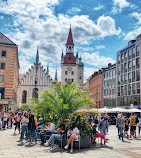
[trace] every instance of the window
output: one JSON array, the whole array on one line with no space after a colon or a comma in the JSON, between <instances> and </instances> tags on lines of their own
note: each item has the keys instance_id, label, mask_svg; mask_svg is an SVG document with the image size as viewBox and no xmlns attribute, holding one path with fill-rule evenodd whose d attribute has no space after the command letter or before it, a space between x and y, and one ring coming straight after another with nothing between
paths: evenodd
<instances>
[{"instance_id":1,"label":"window","mask_svg":"<svg viewBox=\"0 0 141 158\"><path fill-rule=\"evenodd\" d=\"M74 82L74 79L72 79L72 82Z\"/></svg>"},{"instance_id":2,"label":"window","mask_svg":"<svg viewBox=\"0 0 141 158\"><path fill-rule=\"evenodd\" d=\"M115 76L115 70L112 70L112 76Z\"/></svg>"},{"instance_id":3,"label":"window","mask_svg":"<svg viewBox=\"0 0 141 158\"><path fill-rule=\"evenodd\" d=\"M135 84L136 83L132 84L132 94L135 94Z\"/></svg>"},{"instance_id":4,"label":"window","mask_svg":"<svg viewBox=\"0 0 141 158\"><path fill-rule=\"evenodd\" d=\"M118 74L120 74L120 64L118 67Z\"/></svg>"},{"instance_id":5,"label":"window","mask_svg":"<svg viewBox=\"0 0 141 158\"><path fill-rule=\"evenodd\" d=\"M124 61L127 61L127 50L124 54Z\"/></svg>"},{"instance_id":6,"label":"window","mask_svg":"<svg viewBox=\"0 0 141 158\"><path fill-rule=\"evenodd\" d=\"M120 85L120 76L118 76L118 85Z\"/></svg>"},{"instance_id":7,"label":"window","mask_svg":"<svg viewBox=\"0 0 141 158\"><path fill-rule=\"evenodd\" d=\"M74 71L72 71L71 74L74 75Z\"/></svg>"},{"instance_id":8,"label":"window","mask_svg":"<svg viewBox=\"0 0 141 158\"><path fill-rule=\"evenodd\" d=\"M123 64L121 64L121 72L122 74L124 69L123 68Z\"/></svg>"},{"instance_id":9,"label":"window","mask_svg":"<svg viewBox=\"0 0 141 158\"><path fill-rule=\"evenodd\" d=\"M5 63L0 63L0 69L5 69Z\"/></svg>"},{"instance_id":10,"label":"window","mask_svg":"<svg viewBox=\"0 0 141 158\"><path fill-rule=\"evenodd\" d=\"M139 58L136 58L136 68L139 68L140 67L140 63Z\"/></svg>"},{"instance_id":11,"label":"window","mask_svg":"<svg viewBox=\"0 0 141 158\"><path fill-rule=\"evenodd\" d=\"M32 98L34 98L38 99L38 89L36 88L34 88L32 92Z\"/></svg>"},{"instance_id":12,"label":"window","mask_svg":"<svg viewBox=\"0 0 141 158\"><path fill-rule=\"evenodd\" d=\"M22 93L22 103L26 103L27 97L27 91L25 89Z\"/></svg>"},{"instance_id":13,"label":"window","mask_svg":"<svg viewBox=\"0 0 141 158\"><path fill-rule=\"evenodd\" d=\"M127 63L125 63L124 66L124 72L127 72Z\"/></svg>"},{"instance_id":14,"label":"window","mask_svg":"<svg viewBox=\"0 0 141 158\"><path fill-rule=\"evenodd\" d=\"M136 57L135 56L136 51L135 46L132 50L132 58Z\"/></svg>"},{"instance_id":15,"label":"window","mask_svg":"<svg viewBox=\"0 0 141 158\"><path fill-rule=\"evenodd\" d=\"M65 71L65 75L67 75L67 71Z\"/></svg>"},{"instance_id":16,"label":"window","mask_svg":"<svg viewBox=\"0 0 141 158\"><path fill-rule=\"evenodd\" d=\"M137 94L140 94L140 83L141 82L137 83Z\"/></svg>"},{"instance_id":17,"label":"window","mask_svg":"<svg viewBox=\"0 0 141 158\"><path fill-rule=\"evenodd\" d=\"M0 75L0 83L4 83L4 75Z\"/></svg>"},{"instance_id":18,"label":"window","mask_svg":"<svg viewBox=\"0 0 141 158\"><path fill-rule=\"evenodd\" d=\"M67 82L67 78L65 78L65 82Z\"/></svg>"},{"instance_id":19,"label":"window","mask_svg":"<svg viewBox=\"0 0 141 158\"><path fill-rule=\"evenodd\" d=\"M81 81L81 77L80 75L80 79Z\"/></svg>"},{"instance_id":20,"label":"window","mask_svg":"<svg viewBox=\"0 0 141 158\"><path fill-rule=\"evenodd\" d=\"M107 73L107 79L108 77L108 71Z\"/></svg>"},{"instance_id":21,"label":"window","mask_svg":"<svg viewBox=\"0 0 141 158\"><path fill-rule=\"evenodd\" d=\"M111 75L111 71L109 71L109 77L113 76Z\"/></svg>"},{"instance_id":22,"label":"window","mask_svg":"<svg viewBox=\"0 0 141 158\"><path fill-rule=\"evenodd\" d=\"M120 96L120 87L118 87L118 96Z\"/></svg>"},{"instance_id":23,"label":"window","mask_svg":"<svg viewBox=\"0 0 141 158\"><path fill-rule=\"evenodd\" d=\"M128 95L131 95L131 85L128 85Z\"/></svg>"},{"instance_id":24,"label":"window","mask_svg":"<svg viewBox=\"0 0 141 158\"><path fill-rule=\"evenodd\" d=\"M118 63L120 63L120 55L118 55Z\"/></svg>"},{"instance_id":25,"label":"window","mask_svg":"<svg viewBox=\"0 0 141 158\"><path fill-rule=\"evenodd\" d=\"M121 62L123 62L124 58L124 54L121 54Z\"/></svg>"},{"instance_id":26,"label":"window","mask_svg":"<svg viewBox=\"0 0 141 158\"><path fill-rule=\"evenodd\" d=\"M140 81L140 70L137 70L136 73L136 81Z\"/></svg>"},{"instance_id":27,"label":"window","mask_svg":"<svg viewBox=\"0 0 141 158\"><path fill-rule=\"evenodd\" d=\"M124 82L126 85L127 81L127 74L128 73L124 74Z\"/></svg>"},{"instance_id":28,"label":"window","mask_svg":"<svg viewBox=\"0 0 141 158\"><path fill-rule=\"evenodd\" d=\"M5 92L5 88L1 87L0 88L0 98L3 99L4 99Z\"/></svg>"},{"instance_id":29,"label":"window","mask_svg":"<svg viewBox=\"0 0 141 158\"><path fill-rule=\"evenodd\" d=\"M128 70L131 71L131 61L129 61L128 64Z\"/></svg>"},{"instance_id":30,"label":"window","mask_svg":"<svg viewBox=\"0 0 141 158\"><path fill-rule=\"evenodd\" d=\"M135 71L133 71L132 74L132 82L135 82Z\"/></svg>"},{"instance_id":31,"label":"window","mask_svg":"<svg viewBox=\"0 0 141 158\"><path fill-rule=\"evenodd\" d=\"M127 85L125 85L124 88L124 94L127 95Z\"/></svg>"},{"instance_id":32,"label":"window","mask_svg":"<svg viewBox=\"0 0 141 158\"><path fill-rule=\"evenodd\" d=\"M6 57L6 51L2 51L1 55L2 57Z\"/></svg>"},{"instance_id":33,"label":"window","mask_svg":"<svg viewBox=\"0 0 141 158\"><path fill-rule=\"evenodd\" d=\"M69 50L71 50L71 46L69 46Z\"/></svg>"},{"instance_id":34,"label":"window","mask_svg":"<svg viewBox=\"0 0 141 158\"><path fill-rule=\"evenodd\" d=\"M106 78L106 73L104 73L104 78Z\"/></svg>"},{"instance_id":35,"label":"window","mask_svg":"<svg viewBox=\"0 0 141 158\"><path fill-rule=\"evenodd\" d=\"M123 96L123 86L121 86L121 96Z\"/></svg>"},{"instance_id":36,"label":"window","mask_svg":"<svg viewBox=\"0 0 141 158\"><path fill-rule=\"evenodd\" d=\"M131 50L129 50L128 53L128 59L131 59Z\"/></svg>"},{"instance_id":37,"label":"window","mask_svg":"<svg viewBox=\"0 0 141 158\"><path fill-rule=\"evenodd\" d=\"M121 75L121 84L123 84L123 75Z\"/></svg>"},{"instance_id":38,"label":"window","mask_svg":"<svg viewBox=\"0 0 141 158\"><path fill-rule=\"evenodd\" d=\"M71 60L71 56L69 56L69 60Z\"/></svg>"},{"instance_id":39,"label":"window","mask_svg":"<svg viewBox=\"0 0 141 158\"><path fill-rule=\"evenodd\" d=\"M139 56L139 44L136 48L136 56Z\"/></svg>"},{"instance_id":40,"label":"window","mask_svg":"<svg viewBox=\"0 0 141 158\"><path fill-rule=\"evenodd\" d=\"M135 60L136 59L132 60L132 70L135 70Z\"/></svg>"},{"instance_id":41,"label":"window","mask_svg":"<svg viewBox=\"0 0 141 158\"><path fill-rule=\"evenodd\" d=\"M128 82L131 83L131 73L132 72L128 73Z\"/></svg>"}]
</instances>

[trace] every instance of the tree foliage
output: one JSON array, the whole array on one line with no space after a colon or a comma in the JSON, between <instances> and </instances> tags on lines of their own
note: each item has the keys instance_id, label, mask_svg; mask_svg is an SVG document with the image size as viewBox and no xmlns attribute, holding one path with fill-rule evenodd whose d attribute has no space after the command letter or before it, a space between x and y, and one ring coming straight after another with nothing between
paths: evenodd
<instances>
[{"instance_id":1,"label":"tree foliage","mask_svg":"<svg viewBox=\"0 0 141 158\"><path fill-rule=\"evenodd\" d=\"M52 93L48 91L44 91L41 95L40 100L38 100L34 99L33 101L35 106L34 107L35 111L37 112L44 113L48 113L52 111L62 120L64 121L68 116L70 114L74 111L83 106L90 105L90 104L93 105L93 101L90 99L89 94L90 93L85 92L78 88L78 85L74 83L70 85L64 84L60 84L56 83L56 84L50 87L53 89L53 93Z\"/></svg>"}]
</instances>

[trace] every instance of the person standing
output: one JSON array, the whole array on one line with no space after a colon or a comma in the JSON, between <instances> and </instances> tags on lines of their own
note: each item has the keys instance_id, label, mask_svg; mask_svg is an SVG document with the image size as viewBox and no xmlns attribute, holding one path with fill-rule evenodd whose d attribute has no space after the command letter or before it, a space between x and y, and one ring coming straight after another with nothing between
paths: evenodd
<instances>
[{"instance_id":1,"label":"person standing","mask_svg":"<svg viewBox=\"0 0 141 158\"><path fill-rule=\"evenodd\" d=\"M134 114L134 113L131 114L130 123L130 136L131 138L133 134L135 139L136 137L136 131L137 121L136 123L137 119L135 115Z\"/></svg>"},{"instance_id":2,"label":"person standing","mask_svg":"<svg viewBox=\"0 0 141 158\"><path fill-rule=\"evenodd\" d=\"M129 136L128 133L130 121L126 115L125 120L125 124L124 128L125 130L124 131L128 139Z\"/></svg>"},{"instance_id":3,"label":"person standing","mask_svg":"<svg viewBox=\"0 0 141 158\"><path fill-rule=\"evenodd\" d=\"M29 119L28 127L29 133L29 137L30 145L32 143L31 139L33 135L35 142L36 143L37 143L37 139L36 130L35 119L33 114L30 114Z\"/></svg>"},{"instance_id":4,"label":"person standing","mask_svg":"<svg viewBox=\"0 0 141 158\"><path fill-rule=\"evenodd\" d=\"M14 136L16 134L16 130L18 127L19 133L20 135L20 127L21 117L21 113L20 112L18 113L14 116L15 124Z\"/></svg>"},{"instance_id":5,"label":"person standing","mask_svg":"<svg viewBox=\"0 0 141 158\"><path fill-rule=\"evenodd\" d=\"M6 110L3 115L3 127L4 131L7 124L7 115Z\"/></svg>"},{"instance_id":6,"label":"person standing","mask_svg":"<svg viewBox=\"0 0 141 158\"><path fill-rule=\"evenodd\" d=\"M24 135L26 132L26 140L28 140L28 126L29 120L28 113L26 112L24 112L24 114L21 119L22 127L22 132L21 139L23 143Z\"/></svg>"},{"instance_id":7,"label":"person standing","mask_svg":"<svg viewBox=\"0 0 141 158\"><path fill-rule=\"evenodd\" d=\"M138 132L140 138L141 125L141 114L139 119L138 117L139 122L138 123Z\"/></svg>"},{"instance_id":8,"label":"person standing","mask_svg":"<svg viewBox=\"0 0 141 158\"><path fill-rule=\"evenodd\" d=\"M124 141L123 136L124 125L124 121L123 114L121 113L119 118L117 120L118 125L119 129L119 140L121 137L123 142Z\"/></svg>"}]
</instances>

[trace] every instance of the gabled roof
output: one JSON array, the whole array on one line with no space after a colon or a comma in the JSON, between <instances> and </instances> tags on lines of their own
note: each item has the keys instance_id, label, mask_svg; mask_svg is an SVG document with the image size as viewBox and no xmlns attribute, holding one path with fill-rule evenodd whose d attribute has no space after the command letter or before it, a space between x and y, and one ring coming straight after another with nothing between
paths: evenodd
<instances>
[{"instance_id":1,"label":"gabled roof","mask_svg":"<svg viewBox=\"0 0 141 158\"><path fill-rule=\"evenodd\" d=\"M66 45L73 45L74 46L72 33L71 28L71 26L69 32L69 33Z\"/></svg>"},{"instance_id":2,"label":"gabled roof","mask_svg":"<svg viewBox=\"0 0 141 158\"><path fill-rule=\"evenodd\" d=\"M8 45L12 45L15 46L17 45L13 42L0 32L0 44Z\"/></svg>"}]
</instances>

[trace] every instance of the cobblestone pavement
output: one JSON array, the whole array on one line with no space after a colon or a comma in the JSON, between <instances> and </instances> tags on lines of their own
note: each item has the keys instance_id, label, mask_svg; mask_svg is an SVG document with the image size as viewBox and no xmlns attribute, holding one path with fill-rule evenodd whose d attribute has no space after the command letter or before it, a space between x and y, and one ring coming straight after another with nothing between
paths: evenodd
<instances>
[{"instance_id":1,"label":"cobblestone pavement","mask_svg":"<svg viewBox=\"0 0 141 158\"><path fill-rule=\"evenodd\" d=\"M22 145L18 142L19 138L19 135L13 135L13 129L9 129L4 131L0 131L0 158L25 158L23 157L30 158L79 158L127 158L141 158L141 138L133 139L135 138L127 139L125 137L125 143L120 140L119 141L117 134L117 130L115 126L110 126L109 130L109 134L106 137L110 139L106 146L101 147L98 145L92 147L88 149L74 150L73 154L68 153L64 150L60 150L58 147L56 150L57 151L52 153L49 151L49 147L45 147L40 145L40 143L30 146L27 142L27 144Z\"/></svg>"}]
</instances>

